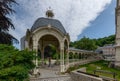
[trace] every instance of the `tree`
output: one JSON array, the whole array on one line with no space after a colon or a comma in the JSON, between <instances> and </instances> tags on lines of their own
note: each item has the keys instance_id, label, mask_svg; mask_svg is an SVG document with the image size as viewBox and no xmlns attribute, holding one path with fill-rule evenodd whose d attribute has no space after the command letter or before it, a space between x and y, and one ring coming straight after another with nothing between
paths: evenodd
<instances>
[{"instance_id":1,"label":"tree","mask_svg":"<svg viewBox=\"0 0 120 81\"><path fill-rule=\"evenodd\" d=\"M80 49L89 50L94 50L98 47L101 47L107 44L115 44L115 35L110 35L110 36L96 39L92 39L84 37L81 39L77 41L73 42L70 43L70 46L73 47Z\"/></svg>"},{"instance_id":2,"label":"tree","mask_svg":"<svg viewBox=\"0 0 120 81\"><path fill-rule=\"evenodd\" d=\"M12 4L17 2L14 1L16 0L0 0L0 35L1 41L0 39L0 44L11 44L15 41L16 42L18 42L17 39L10 34L9 35L9 31L10 27L11 29L15 29L13 24L12 23L11 19L7 16L11 14L14 12L15 12L12 8Z\"/></svg>"},{"instance_id":3,"label":"tree","mask_svg":"<svg viewBox=\"0 0 120 81\"><path fill-rule=\"evenodd\" d=\"M98 46L102 46L101 47L105 45L106 44L115 44L115 35L110 35L110 36L97 39L96 41L96 45Z\"/></svg>"},{"instance_id":4,"label":"tree","mask_svg":"<svg viewBox=\"0 0 120 81\"><path fill-rule=\"evenodd\" d=\"M75 47L79 49L90 50L94 50L98 47L96 46L94 41L88 38L84 37L76 43Z\"/></svg>"},{"instance_id":5,"label":"tree","mask_svg":"<svg viewBox=\"0 0 120 81\"><path fill-rule=\"evenodd\" d=\"M34 57L35 57L33 53L35 53L27 50L19 51L20 50L16 49L12 46L2 45L0 43L0 81L23 81L30 76L28 76L30 70L34 68L35 66L33 62L32 62Z\"/></svg>"}]
</instances>

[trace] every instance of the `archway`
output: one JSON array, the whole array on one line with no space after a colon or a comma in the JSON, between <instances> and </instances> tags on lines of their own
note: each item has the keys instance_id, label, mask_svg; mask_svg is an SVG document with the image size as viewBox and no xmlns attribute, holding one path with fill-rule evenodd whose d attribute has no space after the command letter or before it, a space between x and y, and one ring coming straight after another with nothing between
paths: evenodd
<instances>
[{"instance_id":1,"label":"archway","mask_svg":"<svg viewBox=\"0 0 120 81\"><path fill-rule=\"evenodd\" d=\"M54 46L50 44L48 45L44 48L44 54L45 64L49 66L47 67L51 67L54 63L55 65L55 62L58 57L58 55L57 55L55 46ZM52 59L54 59L54 62L52 62Z\"/></svg>"},{"instance_id":2,"label":"archway","mask_svg":"<svg viewBox=\"0 0 120 81\"><path fill-rule=\"evenodd\" d=\"M57 61L59 60L57 59L60 59L59 55L60 49L59 51L60 47L59 41L55 36L51 35L45 35L41 37L38 42L39 48L37 49L40 49L41 53L41 60L42 66L43 66L47 64L49 66L51 66L51 59L53 59Z\"/></svg>"}]
</instances>

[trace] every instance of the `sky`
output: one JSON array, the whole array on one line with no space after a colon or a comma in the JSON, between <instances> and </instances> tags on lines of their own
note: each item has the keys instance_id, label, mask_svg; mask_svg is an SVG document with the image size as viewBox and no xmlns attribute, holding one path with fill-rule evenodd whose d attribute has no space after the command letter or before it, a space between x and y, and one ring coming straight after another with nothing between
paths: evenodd
<instances>
[{"instance_id":1,"label":"sky","mask_svg":"<svg viewBox=\"0 0 120 81\"><path fill-rule=\"evenodd\" d=\"M17 0L17 3L20 5L14 5L13 8L16 12L16 13L10 16L16 29L14 30L10 30L10 33L14 36L15 36L19 41L21 37L25 35L26 30L31 28L35 21L36 20L41 17L46 17L45 14L46 11L51 7L52 10L55 15L54 19L58 19L63 25L66 30L69 34L71 39L71 41L75 41L80 39L80 38L84 36L92 38L98 38L107 36L111 35L115 33L115 12L116 0L35 0ZM20 48L20 45L14 45L18 48Z\"/></svg>"},{"instance_id":2,"label":"sky","mask_svg":"<svg viewBox=\"0 0 120 81\"><path fill-rule=\"evenodd\" d=\"M80 35L79 34L78 39L82 38L84 36L91 38L100 38L115 34L115 12L116 4L116 0L112 0L112 1L106 8L102 13L101 11L101 13L92 23L91 21L91 25L84 29Z\"/></svg>"}]
</instances>

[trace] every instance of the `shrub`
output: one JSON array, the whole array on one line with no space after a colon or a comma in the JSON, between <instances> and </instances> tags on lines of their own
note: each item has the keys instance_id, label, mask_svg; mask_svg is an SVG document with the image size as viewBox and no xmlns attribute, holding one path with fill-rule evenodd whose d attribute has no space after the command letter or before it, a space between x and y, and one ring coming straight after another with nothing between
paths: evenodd
<instances>
[{"instance_id":1,"label":"shrub","mask_svg":"<svg viewBox=\"0 0 120 81\"><path fill-rule=\"evenodd\" d=\"M33 62L32 61L35 56L34 57L34 52L26 50L20 51L14 47L12 46L4 45L0 44L0 81L23 81L30 76L28 76L30 70L34 68L35 66Z\"/></svg>"}]
</instances>

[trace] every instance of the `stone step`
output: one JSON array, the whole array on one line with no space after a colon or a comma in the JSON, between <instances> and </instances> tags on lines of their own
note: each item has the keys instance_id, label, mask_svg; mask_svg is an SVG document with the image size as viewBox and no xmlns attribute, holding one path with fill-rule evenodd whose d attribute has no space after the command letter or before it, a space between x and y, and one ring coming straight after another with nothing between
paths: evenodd
<instances>
[{"instance_id":1,"label":"stone step","mask_svg":"<svg viewBox=\"0 0 120 81\"><path fill-rule=\"evenodd\" d=\"M36 78L31 78L30 81L72 81L70 77L51 77L47 78L37 78L35 79Z\"/></svg>"}]
</instances>

